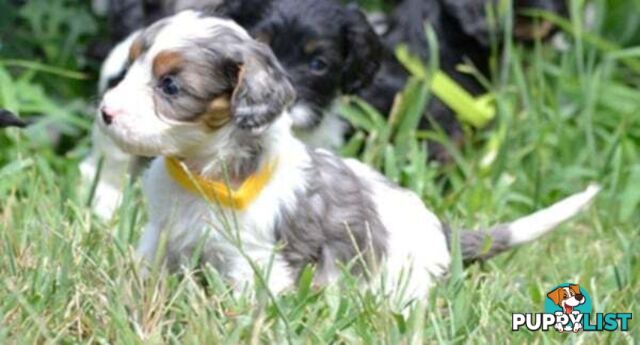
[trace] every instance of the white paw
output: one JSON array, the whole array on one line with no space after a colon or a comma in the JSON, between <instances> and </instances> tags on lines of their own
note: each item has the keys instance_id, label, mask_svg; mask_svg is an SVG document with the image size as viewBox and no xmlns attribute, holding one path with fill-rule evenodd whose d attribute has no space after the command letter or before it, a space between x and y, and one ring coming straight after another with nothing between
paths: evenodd
<instances>
[{"instance_id":1,"label":"white paw","mask_svg":"<svg viewBox=\"0 0 640 345\"><path fill-rule=\"evenodd\" d=\"M582 328L582 324L580 323L574 323L573 328L573 332L575 333L579 332Z\"/></svg>"},{"instance_id":2,"label":"white paw","mask_svg":"<svg viewBox=\"0 0 640 345\"><path fill-rule=\"evenodd\" d=\"M106 183L98 183L93 202L93 211L101 220L108 220L112 218L120 205L123 195L122 191Z\"/></svg>"}]
</instances>

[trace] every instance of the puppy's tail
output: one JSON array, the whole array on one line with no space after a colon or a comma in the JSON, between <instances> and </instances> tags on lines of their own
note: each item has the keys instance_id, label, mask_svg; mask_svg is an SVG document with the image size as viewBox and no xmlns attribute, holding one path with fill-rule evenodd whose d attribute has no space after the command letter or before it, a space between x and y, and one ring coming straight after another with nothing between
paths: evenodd
<instances>
[{"instance_id":1,"label":"puppy's tail","mask_svg":"<svg viewBox=\"0 0 640 345\"><path fill-rule=\"evenodd\" d=\"M532 241L549 232L563 222L576 215L590 203L600 190L600 186L592 184L586 190L572 195L548 207L509 223L496 226L488 230L469 231L465 230L459 231L460 245L464 263L468 264L476 261L485 260L521 244ZM447 239L451 247L450 231L447 231Z\"/></svg>"}]
</instances>

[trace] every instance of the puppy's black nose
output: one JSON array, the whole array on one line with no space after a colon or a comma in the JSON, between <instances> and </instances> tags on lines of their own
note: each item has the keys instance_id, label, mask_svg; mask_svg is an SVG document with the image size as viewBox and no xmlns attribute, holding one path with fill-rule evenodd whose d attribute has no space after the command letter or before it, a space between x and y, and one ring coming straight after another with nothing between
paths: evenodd
<instances>
[{"instance_id":1,"label":"puppy's black nose","mask_svg":"<svg viewBox=\"0 0 640 345\"><path fill-rule=\"evenodd\" d=\"M107 111L105 107L102 107L100 111L101 111L101 115L103 120L106 125L110 125L113 121L113 115L112 115Z\"/></svg>"},{"instance_id":2,"label":"puppy's black nose","mask_svg":"<svg viewBox=\"0 0 640 345\"><path fill-rule=\"evenodd\" d=\"M585 297L581 294L576 294L575 296L576 300L580 301L584 300Z\"/></svg>"}]
</instances>

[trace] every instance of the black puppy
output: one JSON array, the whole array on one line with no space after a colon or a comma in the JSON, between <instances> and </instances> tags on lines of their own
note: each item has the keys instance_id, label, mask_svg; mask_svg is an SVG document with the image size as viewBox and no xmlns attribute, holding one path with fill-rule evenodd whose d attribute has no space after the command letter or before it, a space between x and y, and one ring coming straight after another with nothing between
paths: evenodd
<instances>
[{"instance_id":1,"label":"black puppy","mask_svg":"<svg viewBox=\"0 0 640 345\"><path fill-rule=\"evenodd\" d=\"M275 0L269 12L249 31L257 39L269 45L286 71L297 93L297 101L292 110L293 126L296 133L300 138L313 146L337 148L342 142L348 127L332 110L333 102L341 95L354 94L369 84L378 70L382 47L378 37L362 13L356 7L346 7L332 0Z\"/></svg>"},{"instance_id":2,"label":"black puppy","mask_svg":"<svg viewBox=\"0 0 640 345\"><path fill-rule=\"evenodd\" d=\"M0 109L0 128L13 127L25 127L27 126L27 122L15 116L15 115L8 111L4 109Z\"/></svg>"},{"instance_id":3,"label":"black puppy","mask_svg":"<svg viewBox=\"0 0 640 345\"><path fill-rule=\"evenodd\" d=\"M395 95L405 87L409 74L396 59L393 50L400 44L406 44L411 52L424 60L428 60L433 57L426 38L425 23L429 24L434 30L438 40L440 69L452 78L469 93L476 96L486 92L475 78L460 72L456 67L460 64L470 61L483 75L489 75L489 59L491 55L491 44L490 29L487 20L487 11L497 1L489 0L404 0L397 3L393 12L389 17L387 31L381 35L386 48L381 69L371 85L359 94L383 113L387 113L391 108ZM553 32L548 22L538 26L522 14L522 10L529 8L542 9L564 15L567 10L565 2L557 0L528 0L514 1L515 23L513 32L516 39L523 41L528 41L549 36ZM430 121L435 121L454 140L460 140L462 135L461 127L450 108L439 99L435 98L430 102L420 125L421 128L430 128ZM435 157L444 158L445 153L436 147ZM498 33L495 38L499 39L503 36Z\"/></svg>"}]
</instances>

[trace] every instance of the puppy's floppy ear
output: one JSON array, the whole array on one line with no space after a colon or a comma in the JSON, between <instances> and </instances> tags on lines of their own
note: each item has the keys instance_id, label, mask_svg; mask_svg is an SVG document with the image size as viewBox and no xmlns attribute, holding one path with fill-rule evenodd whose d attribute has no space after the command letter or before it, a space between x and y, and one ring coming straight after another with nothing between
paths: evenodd
<instances>
[{"instance_id":1,"label":"puppy's floppy ear","mask_svg":"<svg viewBox=\"0 0 640 345\"><path fill-rule=\"evenodd\" d=\"M275 120L295 98L295 92L283 69L280 65L269 47L261 43L253 41L251 43L238 46L234 60L237 65L237 81L231 97L231 115L233 120L240 128L254 130L262 128Z\"/></svg>"},{"instance_id":2,"label":"puppy's floppy ear","mask_svg":"<svg viewBox=\"0 0 640 345\"><path fill-rule=\"evenodd\" d=\"M560 287L548 293L547 295L554 303L554 304L558 305L562 299L562 289L564 289Z\"/></svg>"},{"instance_id":3,"label":"puppy's floppy ear","mask_svg":"<svg viewBox=\"0 0 640 345\"><path fill-rule=\"evenodd\" d=\"M345 32L345 44L348 50L346 61L342 74L342 91L347 94L352 94L367 86L371 82L379 67L382 54L382 45L378 37L362 12L352 5L346 9L347 13L346 24L344 28Z\"/></svg>"}]
</instances>

